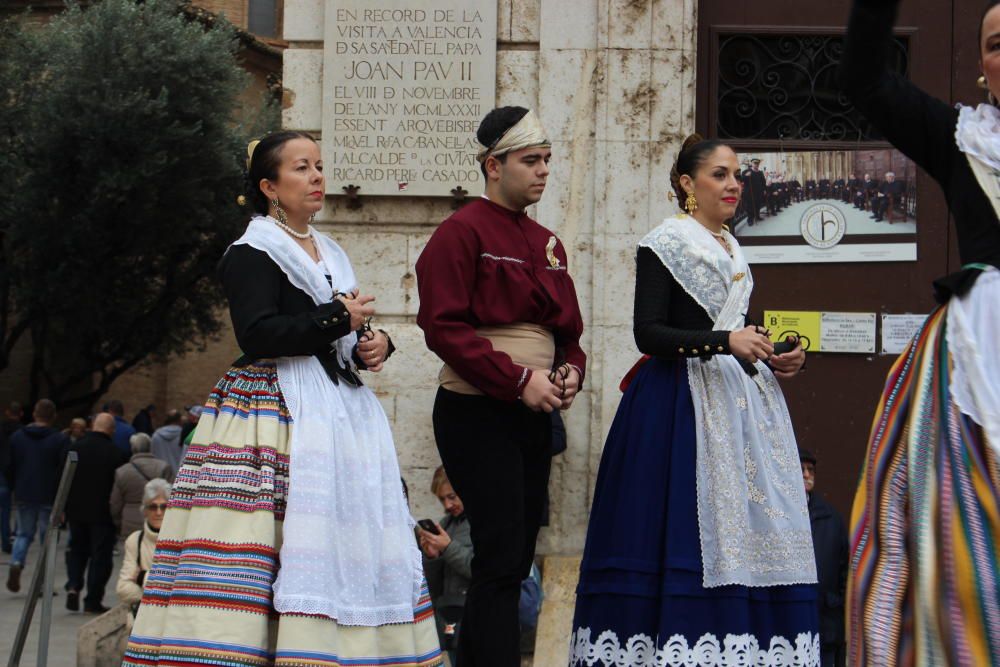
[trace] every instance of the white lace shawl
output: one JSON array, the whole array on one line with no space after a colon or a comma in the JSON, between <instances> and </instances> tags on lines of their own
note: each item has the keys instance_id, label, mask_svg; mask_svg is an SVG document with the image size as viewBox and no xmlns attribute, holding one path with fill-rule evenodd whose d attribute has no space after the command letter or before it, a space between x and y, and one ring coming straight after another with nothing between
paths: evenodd
<instances>
[{"instance_id":1,"label":"white lace shawl","mask_svg":"<svg viewBox=\"0 0 1000 667\"><path fill-rule=\"evenodd\" d=\"M953 366L950 378L950 390L954 401L961 411L983 427L988 444L1000 456L1000 334L1000 271L992 267L981 275L968 293L949 302L947 316L947 342ZM988 104L982 104L974 110L968 107L961 107L956 132L956 145L964 152L972 170L1000 220L1000 109Z\"/></svg>"},{"instance_id":2,"label":"white lace shawl","mask_svg":"<svg viewBox=\"0 0 1000 667\"><path fill-rule=\"evenodd\" d=\"M796 443L784 398L771 371L761 362L756 363L757 375L749 377L733 356L719 354L704 360L696 358L686 360L695 413L697 437L696 475L698 520L704 570L703 583L706 588L728 585L765 586L816 582L816 572L809 519ZM692 218L683 214L665 220L638 244L653 250L683 289L715 320L714 329L732 331L743 327L753 283L748 265L735 238L723 231L735 255L731 259L709 231Z\"/></svg>"},{"instance_id":3,"label":"white lace shawl","mask_svg":"<svg viewBox=\"0 0 1000 667\"><path fill-rule=\"evenodd\" d=\"M377 626L411 621L422 583L422 562L412 533L413 520L405 504L391 431L381 405L369 388L333 383L314 355L277 358L279 384L291 414L289 494L283 528L283 541L279 555L281 566L273 586L276 611L324 615L343 625ZM330 302L334 292L348 292L355 287L355 276L345 252L328 237L313 231L322 260L333 278L332 290L319 266L269 218L255 217L236 244L246 244L265 252L285 273L291 283L308 294L317 305ZM335 343L342 363L349 363L355 336L345 336Z\"/></svg>"}]
</instances>

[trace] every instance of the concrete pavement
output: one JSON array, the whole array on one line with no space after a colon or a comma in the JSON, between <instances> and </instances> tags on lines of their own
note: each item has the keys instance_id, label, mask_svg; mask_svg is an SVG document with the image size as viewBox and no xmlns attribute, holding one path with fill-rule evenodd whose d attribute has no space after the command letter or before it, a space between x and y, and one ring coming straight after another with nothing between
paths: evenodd
<instances>
[{"instance_id":1,"label":"concrete pavement","mask_svg":"<svg viewBox=\"0 0 1000 667\"><path fill-rule=\"evenodd\" d=\"M65 607L66 595L63 587L67 580L65 558L68 535L66 531L61 531L56 560L55 590L59 593L53 600L51 633L48 654L48 667L74 667L76 663L76 641L78 628L96 617L91 614L68 611ZM15 594L8 591L5 587L11 555L0 553L0 665L5 666L9 658L16 632L26 600L26 593L41 551L37 539L31 546L21 580L21 591ZM38 633L42 606L39 600L20 664L23 667L34 667L37 659ZM114 590L122 558L118 554L114 560L114 570L108 584L103 602L105 606L113 606L118 602Z\"/></svg>"}]
</instances>

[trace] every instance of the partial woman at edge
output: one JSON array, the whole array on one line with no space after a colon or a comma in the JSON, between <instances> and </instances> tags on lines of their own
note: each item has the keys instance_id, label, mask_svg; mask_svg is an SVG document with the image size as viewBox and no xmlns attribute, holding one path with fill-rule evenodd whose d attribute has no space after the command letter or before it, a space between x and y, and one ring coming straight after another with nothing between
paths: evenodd
<instances>
[{"instance_id":1,"label":"partial woman at edge","mask_svg":"<svg viewBox=\"0 0 1000 667\"><path fill-rule=\"evenodd\" d=\"M981 85L990 89L990 103L952 108L887 69L887 57L898 3L892 0L856 0L850 20L841 78L847 95L880 132L940 184L955 220L962 270L934 282L939 304L891 369L875 417L851 519L851 566L847 603L850 665L999 665L1000 659L1000 467L1000 244L1000 112L994 104L1000 93L1000 1L990 1L980 25Z\"/></svg>"}]
</instances>

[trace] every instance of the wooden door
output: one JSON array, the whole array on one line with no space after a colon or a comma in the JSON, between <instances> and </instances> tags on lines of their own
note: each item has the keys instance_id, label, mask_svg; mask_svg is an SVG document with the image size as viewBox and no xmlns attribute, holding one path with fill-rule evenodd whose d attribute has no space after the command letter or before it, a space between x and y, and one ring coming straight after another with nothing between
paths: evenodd
<instances>
[{"instance_id":1,"label":"wooden door","mask_svg":"<svg viewBox=\"0 0 1000 667\"><path fill-rule=\"evenodd\" d=\"M740 116L719 105L719 91L732 61L720 66L720 47L728 35L747 35L760 42L761 48L790 49L806 44L816 51L815 70L770 84L776 106L811 95L818 112L837 92L833 83L838 40L845 30L851 3L841 0L806 2L799 0L738 1L706 0L699 1L697 130L705 136L723 138L742 154L752 151L834 151L888 148L888 144L857 129L851 134L814 121L811 129L788 124L783 132L759 131L759 125L725 126L725 120ZM813 264L760 264L753 266L756 286L750 314L761 322L764 309L893 313L927 313L935 306L930 283L956 267L947 209L936 183L920 170L917 175L917 262ZM800 447L813 451L818 457L817 487L847 518L876 406L892 356L810 353L806 373L783 384ZM910 79L930 93L951 102L959 93L967 103L978 71L964 72L971 57L967 48L956 50L963 69L961 83L953 74L953 42L959 38L974 43L978 12L968 0L915 0L903 0L895 34L905 50L903 61ZM953 13L964 28L953 35ZM971 40L967 35L966 23L973 28ZM770 102L757 93L756 101Z\"/></svg>"}]
</instances>

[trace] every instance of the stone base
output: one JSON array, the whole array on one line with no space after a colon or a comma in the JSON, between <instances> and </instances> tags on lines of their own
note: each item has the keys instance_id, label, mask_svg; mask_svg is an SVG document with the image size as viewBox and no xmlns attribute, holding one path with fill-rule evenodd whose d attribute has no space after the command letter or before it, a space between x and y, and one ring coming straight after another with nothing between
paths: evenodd
<instances>
[{"instance_id":1,"label":"stone base","mask_svg":"<svg viewBox=\"0 0 1000 667\"><path fill-rule=\"evenodd\" d=\"M78 633L76 667L117 667L121 665L132 623L131 614L127 605L119 604L100 616L80 627Z\"/></svg>"},{"instance_id":2,"label":"stone base","mask_svg":"<svg viewBox=\"0 0 1000 667\"><path fill-rule=\"evenodd\" d=\"M533 664L548 667L557 667L568 664L569 646L575 603L575 591L578 581L581 556L548 556L544 559L543 576L543 587L544 597L538 624Z\"/></svg>"}]
</instances>

